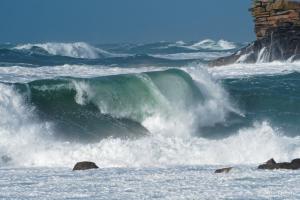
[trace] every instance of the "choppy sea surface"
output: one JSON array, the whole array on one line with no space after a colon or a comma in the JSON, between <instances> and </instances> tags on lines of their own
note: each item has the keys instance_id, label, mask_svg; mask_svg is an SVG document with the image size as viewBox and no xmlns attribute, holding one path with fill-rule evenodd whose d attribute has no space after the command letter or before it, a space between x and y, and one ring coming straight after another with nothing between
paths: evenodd
<instances>
[{"instance_id":1,"label":"choppy sea surface","mask_svg":"<svg viewBox=\"0 0 300 200\"><path fill-rule=\"evenodd\" d=\"M300 182L299 171L261 171L256 169L257 165L271 158L281 161L289 161L300 156L300 62L278 62L266 63L261 58L254 64L246 64L240 60L235 64L213 68L207 66L208 61L224 56L229 55L245 45L224 40L214 41L209 39L197 42L160 42L148 44L111 44L93 45L82 42L72 43L10 44L0 44L0 199L299 199L300 192L297 186ZM96 162L100 169L82 172L72 172L72 168L76 162L86 160ZM216 168L234 166L234 170L229 174L217 175L213 173Z\"/></svg>"}]
</instances>

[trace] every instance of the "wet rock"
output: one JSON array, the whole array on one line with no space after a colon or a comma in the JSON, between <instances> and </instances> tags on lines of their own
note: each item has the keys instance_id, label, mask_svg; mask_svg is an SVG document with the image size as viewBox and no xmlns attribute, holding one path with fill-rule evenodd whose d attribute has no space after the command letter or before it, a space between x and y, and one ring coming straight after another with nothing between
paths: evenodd
<instances>
[{"instance_id":1,"label":"wet rock","mask_svg":"<svg viewBox=\"0 0 300 200\"><path fill-rule=\"evenodd\" d=\"M230 167L228 168L226 168L218 169L214 172L216 173L228 173L234 168Z\"/></svg>"},{"instance_id":2,"label":"wet rock","mask_svg":"<svg viewBox=\"0 0 300 200\"><path fill-rule=\"evenodd\" d=\"M271 159L264 164L258 166L258 169L271 170L280 169L295 170L300 169L300 159L296 159L291 161L292 162L286 162L278 163L273 159Z\"/></svg>"},{"instance_id":3,"label":"wet rock","mask_svg":"<svg viewBox=\"0 0 300 200\"><path fill-rule=\"evenodd\" d=\"M273 158L269 160L265 163L268 165L275 165L276 163L276 162Z\"/></svg>"},{"instance_id":4,"label":"wet rock","mask_svg":"<svg viewBox=\"0 0 300 200\"><path fill-rule=\"evenodd\" d=\"M76 163L76 164L73 169L73 171L82 170L98 169L99 168L94 162L84 161L85 162L80 162Z\"/></svg>"},{"instance_id":5,"label":"wet rock","mask_svg":"<svg viewBox=\"0 0 300 200\"><path fill-rule=\"evenodd\" d=\"M300 169L300 159L295 159L291 161L291 163L294 169Z\"/></svg>"},{"instance_id":6,"label":"wet rock","mask_svg":"<svg viewBox=\"0 0 300 200\"><path fill-rule=\"evenodd\" d=\"M300 2L295 2L284 0L269 1L255 0L251 9L250 10L254 18L255 26L255 31L257 40L248 45L232 55L215 60L209 63L210 66L219 66L242 62L244 63L267 62L271 62L276 60L283 61L288 60L292 61L300 59Z\"/></svg>"},{"instance_id":7,"label":"wet rock","mask_svg":"<svg viewBox=\"0 0 300 200\"><path fill-rule=\"evenodd\" d=\"M287 25L274 28L269 30L272 34L264 37L253 42L247 46L241 49L237 52L229 56L220 58L210 62L209 65L212 66L219 66L231 64L236 63L252 63L261 62L284 61L288 60L292 61L300 59L300 26L294 26L290 24L285 24Z\"/></svg>"},{"instance_id":8,"label":"wet rock","mask_svg":"<svg viewBox=\"0 0 300 200\"><path fill-rule=\"evenodd\" d=\"M2 156L1 159L2 163L5 163L6 164L12 161L12 158L6 155Z\"/></svg>"}]
</instances>

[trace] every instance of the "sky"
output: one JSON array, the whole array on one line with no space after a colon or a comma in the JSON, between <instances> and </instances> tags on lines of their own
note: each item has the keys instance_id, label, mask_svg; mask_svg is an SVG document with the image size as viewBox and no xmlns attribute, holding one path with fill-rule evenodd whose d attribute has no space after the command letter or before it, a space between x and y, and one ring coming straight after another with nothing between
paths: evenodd
<instances>
[{"instance_id":1,"label":"sky","mask_svg":"<svg viewBox=\"0 0 300 200\"><path fill-rule=\"evenodd\" d=\"M248 10L251 4L251 0L0 0L0 43L25 43L48 42L71 42L82 41L95 44L128 42L132 43L166 41L195 41L208 38L217 40L222 39L239 42L247 42L255 39L253 28L253 22L249 11Z\"/></svg>"}]
</instances>

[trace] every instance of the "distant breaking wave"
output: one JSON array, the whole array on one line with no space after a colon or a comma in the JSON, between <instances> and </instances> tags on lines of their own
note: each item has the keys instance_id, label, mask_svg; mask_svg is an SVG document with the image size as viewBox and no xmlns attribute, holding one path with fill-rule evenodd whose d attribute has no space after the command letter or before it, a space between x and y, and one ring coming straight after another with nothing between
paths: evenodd
<instances>
[{"instance_id":1,"label":"distant breaking wave","mask_svg":"<svg viewBox=\"0 0 300 200\"><path fill-rule=\"evenodd\" d=\"M66 43L59 43L55 42L20 44L15 46L11 45L0 45L0 63L15 63L18 65L23 63L41 66L50 65L76 64L99 65L126 64L135 66L139 64L151 63L160 65L161 66L184 66L187 62L196 60L201 62L205 62L211 60L231 54L231 50L240 47L238 44L223 40L216 41L208 39L198 42L185 42L181 41L175 42L161 42L153 43L124 45L122 44L100 45L94 46L84 42Z\"/></svg>"},{"instance_id":2,"label":"distant breaking wave","mask_svg":"<svg viewBox=\"0 0 300 200\"><path fill-rule=\"evenodd\" d=\"M215 41L211 39L206 39L201 41L200 41L192 44L183 42L184 41L179 41L175 43L170 44L169 47L181 47L193 50L212 50L219 51L236 49L238 47L235 43L224 40Z\"/></svg>"},{"instance_id":3,"label":"distant breaking wave","mask_svg":"<svg viewBox=\"0 0 300 200\"><path fill-rule=\"evenodd\" d=\"M76 58L97 59L97 58L110 57L121 57L121 55L114 54L96 47L90 45L84 42L77 42L75 43L47 43L29 44L21 45L14 47L14 49L21 50L31 50L37 47L40 48L48 53L52 55L64 56Z\"/></svg>"},{"instance_id":4,"label":"distant breaking wave","mask_svg":"<svg viewBox=\"0 0 300 200\"><path fill-rule=\"evenodd\" d=\"M202 41L201 41L190 46L189 47L189 48L200 49L220 50L229 50L237 48L235 47L237 46L233 43L228 41L222 40L217 41L217 42L213 40L207 39Z\"/></svg>"}]
</instances>

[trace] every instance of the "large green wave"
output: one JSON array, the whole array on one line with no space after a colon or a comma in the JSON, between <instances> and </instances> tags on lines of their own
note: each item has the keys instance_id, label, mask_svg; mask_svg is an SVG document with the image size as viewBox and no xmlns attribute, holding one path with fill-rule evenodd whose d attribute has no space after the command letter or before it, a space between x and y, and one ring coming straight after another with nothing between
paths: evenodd
<instances>
[{"instance_id":1,"label":"large green wave","mask_svg":"<svg viewBox=\"0 0 300 200\"><path fill-rule=\"evenodd\" d=\"M146 119L154 115L159 115L168 118L175 114L173 110L187 110L192 108L195 103L203 101L203 94L189 75L181 70L172 69L161 72L153 72L138 74L131 74L101 77L88 79L76 78L63 78L44 80L39 80L24 84L17 83L13 86L26 97L27 103L32 105L35 109L39 120L48 121L51 125L58 137L83 141L96 141L104 137L137 137L149 134L147 129L141 123Z\"/></svg>"}]
</instances>

